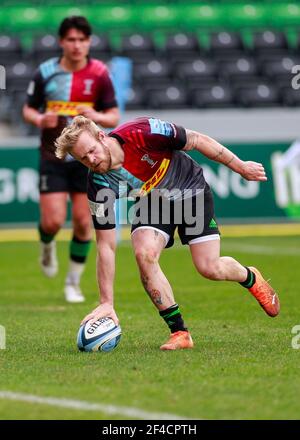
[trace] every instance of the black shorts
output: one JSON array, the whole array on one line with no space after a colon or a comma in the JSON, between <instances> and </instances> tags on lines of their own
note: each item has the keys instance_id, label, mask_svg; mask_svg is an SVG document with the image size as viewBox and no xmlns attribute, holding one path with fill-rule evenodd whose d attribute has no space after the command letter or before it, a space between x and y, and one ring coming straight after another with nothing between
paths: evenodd
<instances>
[{"instance_id":1,"label":"black shorts","mask_svg":"<svg viewBox=\"0 0 300 440\"><path fill-rule=\"evenodd\" d=\"M141 221L140 208L143 205L138 205L143 198L140 198L136 206L136 218L133 219L131 230L132 235L139 228L159 230L164 235L166 242L166 248L171 247L174 243L174 236L176 227L182 244L191 244L215 239L219 239L220 234L214 213L214 207L213 196L208 184L205 189L200 193L191 197L178 205L178 202L170 202L170 216L168 212L164 219L161 212L162 210L162 205L156 205L151 202L151 194L146 198L148 206L147 219L143 216Z\"/></svg>"},{"instance_id":2,"label":"black shorts","mask_svg":"<svg viewBox=\"0 0 300 440\"><path fill-rule=\"evenodd\" d=\"M54 162L42 159L40 162L40 174L39 187L40 193L66 192L70 193L74 192L87 193L87 179L88 169L78 161L63 162Z\"/></svg>"}]
</instances>

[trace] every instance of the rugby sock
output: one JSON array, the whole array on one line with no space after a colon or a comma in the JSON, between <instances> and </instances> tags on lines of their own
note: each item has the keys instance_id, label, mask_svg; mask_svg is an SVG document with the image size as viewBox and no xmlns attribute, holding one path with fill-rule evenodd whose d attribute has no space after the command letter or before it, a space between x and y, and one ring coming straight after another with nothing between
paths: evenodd
<instances>
[{"instance_id":1,"label":"rugby sock","mask_svg":"<svg viewBox=\"0 0 300 440\"><path fill-rule=\"evenodd\" d=\"M83 241L74 236L73 236L72 240L70 244L70 259L74 262L81 263L85 263L90 247L91 243L91 240L89 240Z\"/></svg>"},{"instance_id":2,"label":"rugby sock","mask_svg":"<svg viewBox=\"0 0 300 440\"><path fill-rule=\"evenodd\" d=\"M159 312L160 315L164 320L170 329L172 334L178 331L187 331L187 328L186 328L181 314L179 308L178 304L174 304L174 305L165 310Z\"/></svg>"},{"instance_id":3,"label":"rugby sock","mask_svg":"<svg viewBox=\"0 0 300 440\"><path fill-rule=\"evenodd\" d=\"M70 260L69 266L69 270L66 277L65 284L68 285L72 285L79 286L80 282L80 279L84 269L85 265L85 263L78 263L74 261Z\"/></svg>"},{"instance_id":4,"label":"rugby sock","mask_svg":"<svg viewBox=\"0 0 300 440\"><path fill-rule=\"evenodd\" d=\"M91 242L90 240L84 241L78 239L77 237L73 236L70 245L70 257L69 270L66 279L65 283L73 285L79 285L81 276L83 272L85 266L85 262L89 251Z\"/></svg>"},{"instance_id":5,"label":"rugby sock","mask_svg":"<svg viewBox=\"0 0 300 440\"><path fill-rule=\"evenodd\" d=\"M239 284L248 289L252 287L255 283L256 281L256 277L255 273L251 271L248 267L245 267L247 271L247 277L245 281L244 282L240 282Z\"/></svg>"},{"instance_id":6,"label":"rugby sock","mask_svg":"<svg viewBox=\"0 0 300 440\"><path fill-rule=\"evenodd\" d=\"M55 236L55 234L49 234L45 232L44 231L39 223L38 229L40 238L40 241L46 244L50 243L54 238Z\"/></svg>"}]
</instances>

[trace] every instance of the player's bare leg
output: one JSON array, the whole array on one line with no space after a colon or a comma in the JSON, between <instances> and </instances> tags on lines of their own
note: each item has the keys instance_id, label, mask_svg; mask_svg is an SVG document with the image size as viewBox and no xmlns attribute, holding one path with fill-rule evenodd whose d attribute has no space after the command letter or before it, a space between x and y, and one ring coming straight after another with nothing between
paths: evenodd
<instances>
[{"instance_id":1,"label":"player's bare leg","mask_svg":"<svg viewBox=\"0 0 300 440\"><path fill-rule=\"evenodd\" d=\"M169 282L160 267L159 262L160 255L166 244L165 238L159 231L151 229L136 229L132 235L132 242L136 259L139 269L142 283L152 302L159 311L160 315L165 321L169 327L171 332L170 340L159 348L163 350L173 350L193 347L193 343L190 334L184 324L178 305L175 301L172 289Z\"/></svg>"},{"instance_id":2,"label":"player's bare leg","mask_svg":"<svg viewBox=\"0 0 300 440\"><path fill-rule=\"evenodd\" d=\"M42 271L48 277L53 277L57 274L58 268L56 253L56 244L54 238L57 232L58 232L65 221L66 215L67 193L63 192L58 192L54 193L44 193L40 194L40 223L39 228L41 248L40 258L39 259Z\"/></svg>"},{"instance_id":3,"label":"player's bare leg","mask_svg":"<svg viewBox=\"0 0 300 440\"><path fill-rule=\"evenodd\" d=\"M257 269L252 267L247 268L243 266L237 261L231 257L226 256L220 257L220 240L217 239L198 243L191 244L190 249L193 261L196 268L200 274L209 279L217 281L235 281L247 288L256 299L267 314L273 317L279 313L280 307L278 296L273 289L263 277Z\"/></svg>"},{"instance_id":4,"label":"player's bare leg","mask_svg":"<svg viewBox=\"0 0 300 440\"><path fill-rule=\"evenodd\" d=\"M80 282L81 276L84 270L86 260L90 246L91 238L91 219L89 210L87 197L85 193L71 193L72 207L73 236L70 245L70 252L69 269L65 281L65 285L64 289L65 297L68 302L77 303L83 302L85 300L80 287Z\"/></svg>"},{"instance_id":5,"label":"player's bare leg","mask_svg":"<svg viewBox=\"0 0 300 440\"><path fill-rule=\"evenodd\" d=\"M172 289L169 282L160 267L159 262L160 255L166 244L164 236L156 230L150 229L137 229L132 235L132 242L136 259L139 269L142 283L152 302L159 311L162 311L175 304L175 302Z\"/></svg>"}]
</instances>

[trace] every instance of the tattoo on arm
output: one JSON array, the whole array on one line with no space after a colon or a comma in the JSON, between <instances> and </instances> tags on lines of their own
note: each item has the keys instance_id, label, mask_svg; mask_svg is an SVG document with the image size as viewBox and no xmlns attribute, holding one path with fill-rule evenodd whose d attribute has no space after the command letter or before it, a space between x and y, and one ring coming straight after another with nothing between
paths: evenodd
<instances>
[{"instance_id":1,"label":"tattoo on arm","mask_svg":"<svg viewBox=\"0 0 300 440\"><path fill-rule=\"evenodd\" d=\"M235 159L235 155L233 155L229 161L225 164L223 164L227 166Z\"/></svg>"},{"instance_id":2,"label":"tattoo on arm","mask_svg":"<svg viewBox=\"0 0 300 440\"><path fill-rule=\"evenodd\" d=\"M218 161L217 160L223 155L224 149L224 147L222 147L220 151L216 154L217 155L213 157L212 160Z\"/></svg>"}]
</instances>

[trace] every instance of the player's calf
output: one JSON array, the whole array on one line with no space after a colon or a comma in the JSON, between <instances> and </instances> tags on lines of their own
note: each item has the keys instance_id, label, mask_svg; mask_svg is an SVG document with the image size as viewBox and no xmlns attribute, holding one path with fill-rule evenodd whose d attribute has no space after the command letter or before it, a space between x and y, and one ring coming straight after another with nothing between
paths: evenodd
<instances>
[{"instance_id":1,"label":"player's calf","mask_svg":"<svg viewBox=\"0 0 300 440\"><path fill-rule=\"evenodd\" d=\"M54 277L57 274L58 270L58 265L56 253L56 244L54 240L53 240L49 243L40 242L40 256L39 260L42 271L44 275L50 278Z\"/></svg>"}]
</instances>

